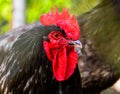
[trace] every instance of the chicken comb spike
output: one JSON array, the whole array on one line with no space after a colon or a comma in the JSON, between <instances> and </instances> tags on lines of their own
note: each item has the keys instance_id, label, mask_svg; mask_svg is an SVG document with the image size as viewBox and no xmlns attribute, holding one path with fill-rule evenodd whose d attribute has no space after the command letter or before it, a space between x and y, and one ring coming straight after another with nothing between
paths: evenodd
<instances>
[{"instance_id":1,"label":"chicken comb spike","mask_svg":"<svg viewBox=\"0 0 120 94\"><path fill-rule=\"evenodd\" d=\"M59 11L57 5L56 8L56 14L59 14Z\"/></svg>"},{"instance_id":2,"label":"chicken comb spike","mask_svg":"<svg viewBox=\"0 0 120 94\"><path fill-rule=\"evenodd\" d=\"M64 8L62 12L63 17L66 19L70 17L69 12L68 10Z\"/></svg>"},{"instance_id":3,"label":"chicken comb spike","mask_svg":"<svg viewBox=\"0 0 120 94\"><path fill-rule=\"evenodd\" d=\"M64 8L62 11L62 13L59 12L58 7L56 7L56 9L55 13L53 8L52 11L46 14L41 15L40 20L41 23L46 26L54 25L58 26L65 31L65 32L67 36L65 37L69 38L73 38L71 39L76 40L80 37L80 32L79 25L74 15L70 16L68 9Z\"/></svg>"}]
</instances>

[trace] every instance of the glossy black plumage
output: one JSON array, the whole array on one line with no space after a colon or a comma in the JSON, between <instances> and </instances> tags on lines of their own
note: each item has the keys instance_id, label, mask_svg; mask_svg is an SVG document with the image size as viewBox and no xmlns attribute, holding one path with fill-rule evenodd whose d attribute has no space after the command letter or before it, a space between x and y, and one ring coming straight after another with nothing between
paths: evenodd
<instances>
[{"instance_id":1,"label":"glossy black plumage","mask_svg":"<svg viewBox=\"0 0 120 94\"><path fill-rule=\"evenodd\" d=\"M81 38L83 42L83 60L81 64L80 65L81 74L82 84L83 90L85 94L100 94L101 91L113 85L120 75L120 0L101 0L101 1L98 5L88 12L78 17L78 21L80 26L81 26Z\"/></svg>"},{"instance_id":2,"label":"glossy black plumage","mask_svg":"<svg viewBox=\"0 0 120 94\"><path fill-rule=\"evenodd\" d=\"M33 25L29 25L24 27L18 28L12 31L7 34L0 37L0 57L1 55L0 62L0 94L46 94L81 94L80 77L80 76L77 66L74 73L68 80L63 82L59 82L54 78L51 66L51 62L48 60L44 51L42 43L43 43L43 36L47 36L51 31L55 30L60 31L60 30L58 27L54 26L50 26L48 27L42 26L39 24L35 24Z\"/></svg>"}]
</instances>

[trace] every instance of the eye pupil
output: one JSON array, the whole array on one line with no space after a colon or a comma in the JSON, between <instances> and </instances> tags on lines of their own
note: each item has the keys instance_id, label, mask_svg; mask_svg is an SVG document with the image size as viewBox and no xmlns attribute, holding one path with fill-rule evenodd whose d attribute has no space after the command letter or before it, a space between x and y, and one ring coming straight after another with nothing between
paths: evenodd
<instances>
[{"instance_id":1,"label":"eye pupil","mask_svg":"<svg viewBox=\"0 0 120 94\"><path fill-rule=\"evenodd\" d=\"M54 35L57 39L59 35L57 34Z\"/></svg>"}]
</instances>

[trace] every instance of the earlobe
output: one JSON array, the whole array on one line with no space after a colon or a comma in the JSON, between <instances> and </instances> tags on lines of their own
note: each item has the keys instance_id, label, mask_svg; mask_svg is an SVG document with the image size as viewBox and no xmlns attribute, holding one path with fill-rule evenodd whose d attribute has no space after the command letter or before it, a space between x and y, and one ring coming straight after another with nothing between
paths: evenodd
<instances>
[{"instance_id":1,"label":"earlobe","mask_svg":"<svg viewBox=\"0 0 120 94\"><path fill-rule=\"evenodd\" d=\"M52 58L51 53L49 47L49 42L45 41L43 43L43 47L49 60L52 61Z\"/></svg>"}]
</instances>

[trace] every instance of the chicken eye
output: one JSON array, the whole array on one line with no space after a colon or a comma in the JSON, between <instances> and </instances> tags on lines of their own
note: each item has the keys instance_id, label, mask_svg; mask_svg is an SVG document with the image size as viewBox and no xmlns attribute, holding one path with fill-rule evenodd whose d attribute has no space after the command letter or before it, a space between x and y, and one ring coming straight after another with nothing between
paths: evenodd
<instances>
[{"instance_id":1,"label":"chicken eye","mask_svg":"<svg viewBox=\"0 0 120 94\"><path fill-rule=\"evenodd\" d=\"M53 38L58 39L60 38L60 35L58 33L54 33L56 34L53 34Z\"/></svg>"},{"instance_id":2,"label":"chicken eye","mask_svg":"<svg viewBox=\"0 0 120 94\"><path fill-rule=\"evenodd\" d=\"M53 31L47 36L50 38L57 40L61 38L62 37L64 36L58 31Z\"/></svg>"}]
</instances>

